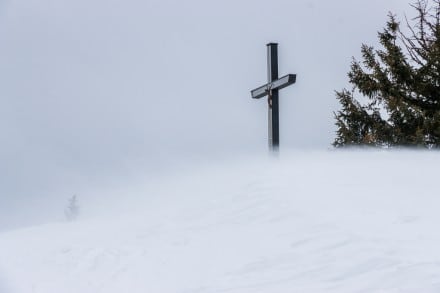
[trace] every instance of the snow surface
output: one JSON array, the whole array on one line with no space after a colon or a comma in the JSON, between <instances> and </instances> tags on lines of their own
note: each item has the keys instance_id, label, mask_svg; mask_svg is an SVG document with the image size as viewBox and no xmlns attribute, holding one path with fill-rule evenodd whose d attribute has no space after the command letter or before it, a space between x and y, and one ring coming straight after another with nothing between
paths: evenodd
<instances>
[{"instance_id":1,"label":"snow surface","mask_svg":"<svg viewBox=\"0 0 440 293\"><path fill-rule=\"evenodd\" d=\"M261 292L269 293L310 292L440 292L440 212L439 176L440 152L346 152L330 151L325 152L299 152L267 160L241 159L234 162L219 162L188 168L181 173L148 179L144 186L122 189L112 194L99 194L93 199L80 199L83 215L77 222L59 222L0 233L0 293L96 293L100 292L203 293L223 292L238 293Z\"/></svg>"}]
</instances>

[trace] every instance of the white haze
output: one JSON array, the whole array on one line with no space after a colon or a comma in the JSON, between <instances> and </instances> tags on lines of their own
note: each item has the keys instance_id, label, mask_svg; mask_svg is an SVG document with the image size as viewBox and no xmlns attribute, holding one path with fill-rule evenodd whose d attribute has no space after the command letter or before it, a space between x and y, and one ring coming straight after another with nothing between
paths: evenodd
<instances>
[{"instance_id":1,"label":"white haze","mask_svg":"<svg viewBox=\"0 0 440 293\"><path fill-rule=\"evenodd\" d=\"M0 234L0 289L2 293L77 293L120 292L203 293L226 292L236 293L333 292L338 293L377 292L438 292L440 288L440 251L438 175L437 171L440 160L439 152L294 152L269 161L252 157L182 168L179 173L159 175L147 178L142 184L112 188L80 198L81 215L77 222L62 221Z\"/></svg>"},{"instance_id":2,"label":"white haze","mask_svg":"<svg viewBox=\"0 0 440 293\"><path fill-rule=\"evenodd\" d=\"M264 101L251 101L249 90L266 82L266 42L279 42L280 74L298 73L297 84L281 92L281 137L282 149L328 148L334 136L332 112L338 108L333 91L347 85L346 76L351 56L358 55L361 42L376 44L376 33L383 25L389 10L402 14L409 6L401 0L378 1L280 1L175 1L171 0L157 1L102 1L2 0L0 7L0 229L49 221L59 217L58 210L73 193L80 196L105 187L128 184L146 173L166 172L201 159L237 158L246 153L264 152L266 148L266 105ZM45 214L34 215L35 210L45 210Z\"/></svg>"}]
</instances>

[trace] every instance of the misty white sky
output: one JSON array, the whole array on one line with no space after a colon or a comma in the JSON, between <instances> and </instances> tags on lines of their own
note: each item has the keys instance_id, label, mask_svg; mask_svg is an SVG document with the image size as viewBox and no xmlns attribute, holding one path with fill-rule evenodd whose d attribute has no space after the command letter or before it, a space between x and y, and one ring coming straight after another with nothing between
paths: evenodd
<instances>
[{"instance_id":1,"label":"misty white sky","mask_svg":"<svg viewBox=\"0 0 440 293\"><path fill-rule=\"evenodd\" d=\"M267 146L267 103L263 100L251 100L250 90L266 82L266 42L279 42L279 74L297 73L297 84L280 91L280 117L281 149L328 149L334 137L333 113L338 107L333 91L348 86L346 75L352 56L359 56L361 43L377 44L376 34L384 25L389 10L400 16L411 11L406 0L336 0L332 1L258 0L187 1L175 0L94 0L61 1L57 0L0 0L0 214L10 211L18 218L25 213L23 206L45 206L41 198L56 197L62 200L88 186L105 185L136 174L140 170L165 170L174 161L197 157L216 157L265 150Z\"/></svg>"}]
</instances>

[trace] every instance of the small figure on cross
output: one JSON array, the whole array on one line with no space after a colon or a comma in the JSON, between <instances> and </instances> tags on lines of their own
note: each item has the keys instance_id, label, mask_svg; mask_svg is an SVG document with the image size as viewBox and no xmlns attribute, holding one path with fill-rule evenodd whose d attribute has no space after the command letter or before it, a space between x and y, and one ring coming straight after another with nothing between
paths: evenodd
<instances>
[{"instance_id":1,"label":"small figure on cross","mask_svg":"<svg viewBox=\"0 0 440 293\"><path fill-rule=\"evenodd\" d=\"M269 108L272 108L272 96L271 89L271 85L268 85L267 90L266 88L266 92L268 97L268 104Z\"/></svg>"}]
</instances>

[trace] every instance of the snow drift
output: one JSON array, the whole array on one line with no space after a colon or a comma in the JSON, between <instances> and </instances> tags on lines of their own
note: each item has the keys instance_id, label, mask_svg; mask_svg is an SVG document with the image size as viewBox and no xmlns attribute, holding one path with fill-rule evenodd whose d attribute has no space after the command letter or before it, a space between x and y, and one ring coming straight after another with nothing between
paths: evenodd
<instances>
[{"instance_id":1,"label":"snow drift","mask_svg":"<svg viewBox=\"0 0 440 293\"><path fill-rule=\"evenodd\" d=\"M143 187L134 187L82 199L80 220L73 222L60 222L0 233L0 293L94 293L103 292L206 293L221 292L240 293L261 292L274 293L299 292L440 292L440 233L436 224L440 222L440 195L438 191L438 170L440 155L436 152L298 152L275 159L261 160L244 159L189 168L178 174L149 178Z\"/></svg>"}]
</instances>

